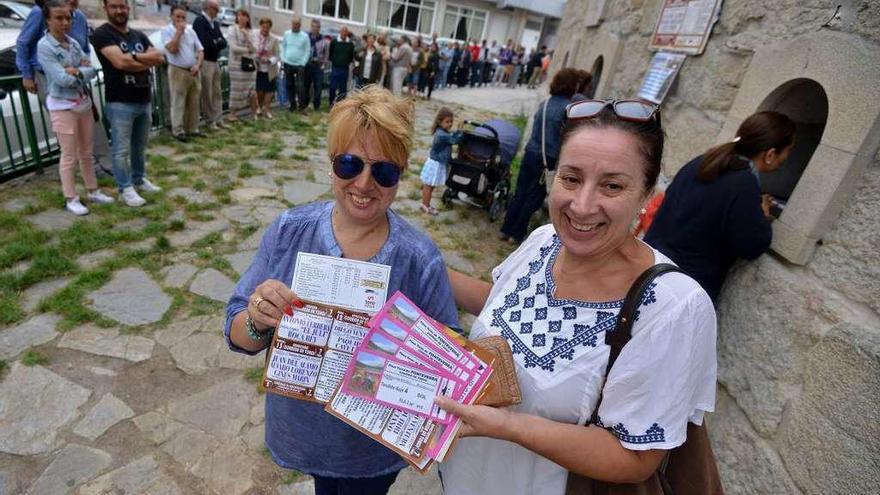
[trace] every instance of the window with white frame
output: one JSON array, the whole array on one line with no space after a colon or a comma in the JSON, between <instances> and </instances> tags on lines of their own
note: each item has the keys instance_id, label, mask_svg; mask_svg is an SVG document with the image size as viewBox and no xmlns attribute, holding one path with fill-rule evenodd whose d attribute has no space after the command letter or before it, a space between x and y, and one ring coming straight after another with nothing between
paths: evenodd
<instances>
[{"instance_id":1,"label":"window with white frame","mask_svg":"<svg viewBox=\"0 0 880 495\"><path fill-rule=\"evenodd\" d=\"M293 12L295 11L294 6L294 0L277 0L276 5L276 10L281 11L286 11Z\"/></svg>"},{"instance_id":2,"label":"window with white frame","mask_svg":"<svg viewBox=\"0 0 880 495\"><path fill-rule=\"evenodd\" d=\"M466 41L471 38L481 40L484 36L484 30L488 15L487 11L451 4L447 4L444 16L443 27L441 36L448 38Z\"/></svg>"},{"instance_id":3,"label":"window with white frame","mask_svg":"<svg viewBox=\"0 0 880 495\"><path fill-rule=\"evenodd\" d=\"M362 24L366 24L366 8L367 0L305 0L305 11L308 16L317 16L349 21Z\"/></svg>"},{"instance_id":4,"label":"window with white frame","mask_svg":"<svg viewBox=\"0 0 880 495\"><path fill-rule=\"evenodd\" d=\"M270 7L270 0L252 0L252 3L254 7L262 8L267 9ZM254 19L252 19L252 24L254 24Z\"/></svg>"},{"instance_id":5,"label":"window with white frame","mask_svg":"<svg viewBox=\"0 0 880 495\"><path fill-rule=\"evenodd\" d=\"M433 21L435 9L435 2L426 0L379 0L378 5L376 23L379 26L422 34L431 34L433 27Z\"/></svg>"}]
</instances>

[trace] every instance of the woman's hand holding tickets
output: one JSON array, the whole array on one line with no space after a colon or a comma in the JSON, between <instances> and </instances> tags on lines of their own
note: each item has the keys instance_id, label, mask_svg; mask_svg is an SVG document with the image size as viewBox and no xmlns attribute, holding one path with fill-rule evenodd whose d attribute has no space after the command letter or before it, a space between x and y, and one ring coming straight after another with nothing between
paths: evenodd
<instances>
[{"instance_id":1,"label":"woman's hand holding tickets","mask_svg":"<svg viewBox=\"0 0 880 495\"><path fill-rule=\"evenodd\" d=\"M515 418L515 413L506 409L480 405L463 405L448 397L439 396L433 401L442 409L451 414L458 416L462 421L462 426L459 433L459 437L476 436L487 436L497 438L507 438L512 428L511 424Z\"/></svg>"},{"instance_id":2,"label":"woman's hand holding tickets","mask_svg":"<svg viewBox=\"0 0 880 495\"><path fill-rule=\"evenodd\" d=\"M283 316L293 314L293 307L301 308L303 303L290 288L280 281L269 279L257 286L249 298L247 311L255 326L259 329L276 328Z\"/></svg>"}]
</instances>

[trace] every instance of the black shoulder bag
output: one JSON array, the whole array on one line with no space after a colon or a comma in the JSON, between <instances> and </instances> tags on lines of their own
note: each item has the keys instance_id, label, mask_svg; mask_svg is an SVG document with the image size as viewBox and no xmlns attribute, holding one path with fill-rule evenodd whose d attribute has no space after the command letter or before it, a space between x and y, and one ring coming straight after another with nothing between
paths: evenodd
<instances>
[{"instance_id":1,"label":"black shoulder bag","mask_svg":"<svg viewBox=\"0 0 880 495\"><path fill-rule=\"evenodd\" d=\"M569 472L565 495L723 495L723 490L704 421L703 425L688 423L685 443L669 452L653 475L640 483L618 484L594 480ZM605 343L611 348L605 375L606 381L614 363L631 337L637 309L648 286L656 277L669 272L684 272L676 266L668 263L661 263L650 267L638 277L629 290L619 313L614 331L605 333ZM601 394L589 424L597 424L599 406L602 400Z\"/></svg>"}]
</instances>

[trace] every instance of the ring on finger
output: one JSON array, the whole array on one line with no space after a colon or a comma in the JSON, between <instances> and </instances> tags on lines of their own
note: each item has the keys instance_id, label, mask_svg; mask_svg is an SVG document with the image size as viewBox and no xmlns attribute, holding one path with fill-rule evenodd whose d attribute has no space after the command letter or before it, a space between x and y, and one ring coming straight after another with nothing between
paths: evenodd
<instances>
[{"instance_id":1,"label":"ring on finger","mask_svg":"<svg viewBox=\"0 0 880 495\"><path fill-rule=\"evenodd\" d=\"M264 302L265 300L263 297L257 296L254 300L253 302L255 307L259 312L260 309L260 304Z\"/></svg>"}]
</instances>

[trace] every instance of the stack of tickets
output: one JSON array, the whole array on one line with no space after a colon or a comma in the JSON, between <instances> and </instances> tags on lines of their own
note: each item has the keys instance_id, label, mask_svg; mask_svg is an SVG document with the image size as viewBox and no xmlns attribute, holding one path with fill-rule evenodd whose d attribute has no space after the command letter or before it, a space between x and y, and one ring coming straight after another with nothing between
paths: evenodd
<instances>
[{"instance_id":1,"label":"stack of tickets","mask_svg":"<svg viewBox=\"0 0 880 495\"><path fill-rule=\"evenodd\" d=\"M440 409L433 400L442 394L464 404L473 404L486 392L492 371L493 355L467 342L449 329L430 318L399 291L367 323L365 335L353 352L344 375L326 405L326 410L399 454L420 472L425 472L435 460L442 462L450 452L462 423L460 419Z\"/></svg>"}]
</instances>

